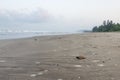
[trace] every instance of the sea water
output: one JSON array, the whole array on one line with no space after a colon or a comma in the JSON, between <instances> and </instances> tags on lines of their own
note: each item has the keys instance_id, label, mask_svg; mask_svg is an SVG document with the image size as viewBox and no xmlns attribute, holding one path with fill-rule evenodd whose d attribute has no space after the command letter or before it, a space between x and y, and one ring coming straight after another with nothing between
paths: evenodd
<instances>
[{"instance_id":1,"label":"sea water","mask_svg":"<svg viewBox=\"0 0 120 80\"><path fill-rule=\"evenodd\" d=\"M55 35L59 35L72 34L77 32L0 32L0 39L11 39L24 38L38 36L42 36Z\"/></svg>"}]
</instances>

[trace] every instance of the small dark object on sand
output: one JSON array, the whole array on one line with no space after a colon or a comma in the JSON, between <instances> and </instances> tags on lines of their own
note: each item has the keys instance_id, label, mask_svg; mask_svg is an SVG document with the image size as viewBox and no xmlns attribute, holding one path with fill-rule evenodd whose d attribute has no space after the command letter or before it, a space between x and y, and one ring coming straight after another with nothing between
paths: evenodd
<instances>
[{"instance_id":1,"label":"small dark object on sand","mask_svg":"<svg viewBox=\"0 0 120 80\"><path fill-rule=\"evenodd\" d=\"M37 41L36 37L34 40Z\"/></svg>"},{"instance_id":2,"label":"small dark object on sand","mask_svg":"<svg viewBox=\"0 0 120 80\"><path fill-rule=\"evenodd\" d=\"M86 59L86 57L82 56L76 56L76 59L81 60Z\"/></svg>"},{"instance_id":3,"label":"small dark object on sand","mask_svg":"<svg viewBox=\"0 0 120 80\"><path fill-rule=\"evenodd\" d=\"M117 47L120 48L120 46Z\"/></svg>"},{"instance_id":4,"label":"small dark object on sand","mask_svg":"<svg viewBox=\"0 0 120 80\"><path fill-rule=\"evenodd\" d=\"M62 39L62 37L58 37L58 39Z\"/></svg>"},{"instance_id":5,"label":"small dark object on sand","mask_svg":"<svg viewBox=\"0 0 120 80\"><path fill-rule=\"evenodd\" d=\"M104 63L105 63L105 61L101 61Z\"/></svg>"},{"instance_id":6,"label":"small dark object on sand","mask_svg":"<svg viewBox=\"0 0 120 80\"><path fill-rule=\"evenodd\" d=\"M97 48L95 45L93 48Z\"/></svg>"}]
</instances>

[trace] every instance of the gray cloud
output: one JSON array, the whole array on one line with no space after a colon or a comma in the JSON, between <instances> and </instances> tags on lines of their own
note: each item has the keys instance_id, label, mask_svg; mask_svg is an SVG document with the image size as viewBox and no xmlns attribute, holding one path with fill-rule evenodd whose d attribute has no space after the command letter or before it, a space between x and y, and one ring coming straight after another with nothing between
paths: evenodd
<instances>
[{"instance_id":1,"label":"gray cloud","mask_svg":"<svg viewBox=\"0 0 120 80\"><path fill-rule=\"evenodd\" d=\"M33 23L38 23L50 21L49 20L51 16L47 13L48 12L41 9L38 9L33 11L27 11L26 9L26 13L24 9L24 11L20 10L21 11L14 11L16 10L12 11L4 10L5 11L0 11L0 21L1 25L3 23L7 23L5 24L9 23L13 24L11 23L28 23L26 24Z\"/></svg>"},{"instance_id":2,"label":"gray cloud","mask_svg":"<svg viewBox=\"0 0 120 80\"><path fill-rule=\"evenodd\" d=\"M63 16L60 15L59 17L59 15L57 16L49 14L48 12L42 9L31 10L25 9L21 9L23 10L0 10L0 29L5 29L20 30L34 30L49 31L75 31L81 29L80 25L84 24L85 23L81 21L81 19L79 20L75 18L76 19L72 18L67 18Z\"/></svg>"},{"instance_id":3,"label":"gray cloud","mask_svg":"<svg viewBox=\"0 0 120 80\"><path fill-rule=\"evenodd\" d=\"M64 30L64 28L63 24L64 24L59 17L56 17L50 14L46 11L42 9L30 10L25 9L23 10L0 10L0 29L1 29L5 30L3 29L19 30L34 30L49 31L54 31L58 30L56 31L62 30L60 31Z\"/></svg>"}]
</instances>

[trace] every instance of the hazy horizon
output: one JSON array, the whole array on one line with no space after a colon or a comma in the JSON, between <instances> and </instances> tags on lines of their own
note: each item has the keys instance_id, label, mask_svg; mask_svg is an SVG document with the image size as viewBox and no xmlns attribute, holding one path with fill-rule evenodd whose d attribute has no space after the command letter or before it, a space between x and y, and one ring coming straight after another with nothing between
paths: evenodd
<instances>
[{"instance_id":1,"label":"hazy horizon","mask_svg":"<svg viewBox=\"0 0 120 80\"><path fill-rule=\"evenodd\" d=\"M119 8L120 8L119 2L120 2L119 0L58 0L18 0L1 0L0 3L0 29L4 29L23 30L31 30L50 31L72 31L85 30L85 29L89 30L93 28L95 26L102 24L103 20L112 20L119 23L120 21L120 12Z\"/></svg>"}]
</instances>

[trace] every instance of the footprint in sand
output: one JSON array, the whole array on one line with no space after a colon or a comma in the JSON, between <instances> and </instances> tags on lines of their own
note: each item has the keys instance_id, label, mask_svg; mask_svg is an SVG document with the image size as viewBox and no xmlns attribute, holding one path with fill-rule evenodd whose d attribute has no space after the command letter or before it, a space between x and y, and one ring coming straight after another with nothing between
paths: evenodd
<instances>
[{"instance_id":1,"label":"footprint in sand","mask_svg":"<svg viewBox=\"0 0 120 80\"><path fill-rule=\"evenodd\" d=\"M44 70L44 72L48 72L48 70Z\"/></svg>"},{"instance_id":2,"label":"footprint in sand","mask_svg":"<svg viewBox=\"0 0 120 80\"><path fill-rule=\"evenodd\" d=\"M43 72L38 72L37 74L38 76L43 75Z\"/></svg>"},{"instance_id":3,"label":"footprint in sand","mask_svg":"<svg viewBox=\"0 0 120 80\"><path fill-rule=\"evenodd\" d=\"M38 75L34 74L31 74L30 77L36 77Z\"/></svg>"},{"instance_id":4,"label":"footprint in sand","mask_svg":"<svg viewBox=\"0 0 120 80\"><path fill-rule=\"evenodd\" d=\"M86 65L86 67L90 68L90 65Z\"/></svg>"},{"instance_id":5,"label":"footprint in sand","mask_svg":"<svg viewBox=\"0 0 120 80\"><path fill-rule=\"evenodd\" d=\"M80 77L79 75L78 79L82 78Z\"/></svg>"},{"instance_id":6,"label":"footprint in sand","mask_svg":"<svg viewBox=\"0 0 120 80\"><path fill-rule=\"evenodd\" d=\"M56 79L59 80L64 80L62 79Z\"/></svg>"},{"instance_id":7,"label":"footprint in sand","mask_svg":"<svg viewBox=\"0 0 120 80\"><path fill-rule=\"evenodd\" d=\"M1 63L7 62L4 60L0 60L0 64Z\"/></svg>"},{"instance_id":8,"label":"footprint in sand","mask_svg":"<svg viewBox=\"0 0 120 80\"><path fill-rule=\"evenodd\" d=\"M93 60L92 62L96 63L101 61L99 60Z\"/></svg>"},{"instance_id":9,"label":"footprint in sand","mask_svg":"<svg viewBox=\"0 0 120 80\"><path fill-rule=\"evenodd\" d=\"M56 49L52 51L54 52L58 51L56 50Z\"/></svg>"},{"instance_id":10,"label":"footprint in sand","mask_svg":"<svg viewBox=\"0 0 120 80\"><path fill-rule=\"evenodd\" d=\"M75 67L79 68L83 66L81 65L74 65L74 67Z\"/></svg>"},{"instance_id":11,"label":"footprint in sand","mask_svg":"<svg viewBox=\"0 0 120 80\"><path fill-rule=\"evenodd\" d=\"M35 62L36 65L38 65L42 62Z\"/></svg>"},{"instance_id":12,"label":"footprint in sand","mask_svg":"<svg viewBox=\"0 0 120 80\"><path fill-rule=\"evenodd\" d=\"M43 74L48 72L48 70L43 70L45 71L38 72L37 75L39 76L43 75Z\"/></svg>"},{"instance_id":13,"label":"footprint in sand","mask_svg":"<svg viewBox=\"0 0 120 80\"><path fill-rule=\"evenodd\" d=\"M103 64L97 64L97 66L102 67L106 65Z\"/></svg>"}]
</instances>

